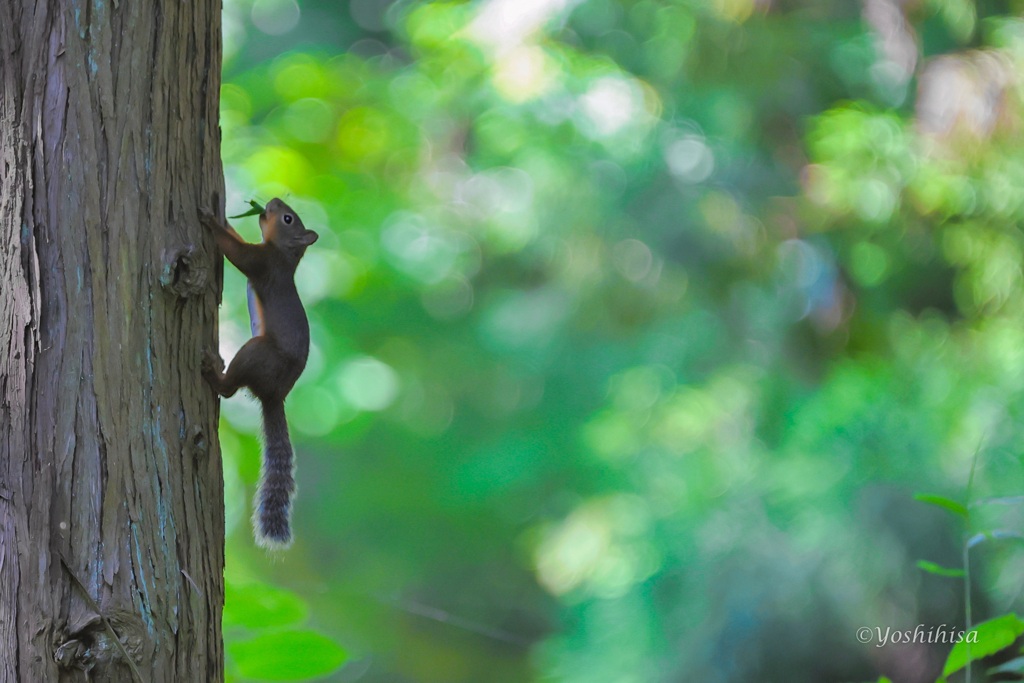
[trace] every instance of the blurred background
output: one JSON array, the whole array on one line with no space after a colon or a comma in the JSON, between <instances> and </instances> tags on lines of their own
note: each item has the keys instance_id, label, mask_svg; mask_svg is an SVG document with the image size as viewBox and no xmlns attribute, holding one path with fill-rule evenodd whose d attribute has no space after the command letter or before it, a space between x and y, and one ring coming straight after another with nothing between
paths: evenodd
<instances>
[{"instance_id":1,"label":"blurred background","mask_svg":"<svg viewBox=\"0 0 1024 683\"><path fill-rule=\"evenodd\" d=\"M314 328L309 366L287 403L298 462L294 547L272 556L254 547L249 519L259 464L258 407L242 396L222 403L228 525L226 633L229 679L447 683L554 681L576 683L935 680L950 644L857 642L857 628L964 627L966 582L956 575L968 557L974 622L1021 608L1024 576L1019 505L1024 402L1024 154L1020 76L1024 50L1021 0L480 0L476 2L225 0L222 126L229 215L279 195L321 236L301 263L297 280ZM229 359L249 335L243 277L226 267L221 352ZM259 239L254 217L233 221L249 240Z\"/></svg>"}]
</instances>

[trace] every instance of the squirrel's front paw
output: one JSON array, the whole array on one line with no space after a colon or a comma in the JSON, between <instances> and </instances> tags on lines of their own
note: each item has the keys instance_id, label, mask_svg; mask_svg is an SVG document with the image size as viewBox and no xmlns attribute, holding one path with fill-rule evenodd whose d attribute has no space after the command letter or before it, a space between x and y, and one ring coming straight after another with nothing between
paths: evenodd
<instances>
[{"instance_id":1,"label":"squirrel's front paw","mask_svg":"<svg viewBox=\"0 0 1024 683\"><path fill-rule=\"evenodd\" d=\"M221 221L217 218L213 211L207 207L201 207L199 210L199 217L202 224L209 229L214 230L218 230L222 229Z\"/></svg>"}]
</instances>

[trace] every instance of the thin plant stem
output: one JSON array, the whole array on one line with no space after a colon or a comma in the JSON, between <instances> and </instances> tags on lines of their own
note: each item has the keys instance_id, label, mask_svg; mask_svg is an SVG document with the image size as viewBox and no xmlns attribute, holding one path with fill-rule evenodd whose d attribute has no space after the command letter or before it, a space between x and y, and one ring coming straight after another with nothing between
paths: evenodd
<instances>
[{"instance_id":1,"label":"thin plant stem","mask_svg":"<svg viewBox=\"0 0 1024 683\"><path fill-rule=\"evenodd\" d=\"M971 529L971 512L974 477L981 449L980 443L974 453L971 464L967 486L965 506L966 510L962 552L964 572L965 632L970 633L972 626L970 553L969 544ZM972 677L971 642L968 636L966 644L967 663L965 677L965 683L971 683Z\"/></svg>"}]
</instances>

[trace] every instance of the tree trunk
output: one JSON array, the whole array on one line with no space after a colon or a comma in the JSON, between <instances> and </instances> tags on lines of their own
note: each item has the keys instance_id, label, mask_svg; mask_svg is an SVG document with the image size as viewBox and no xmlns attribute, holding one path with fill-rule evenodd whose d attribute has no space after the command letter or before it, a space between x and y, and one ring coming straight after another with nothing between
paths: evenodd
<instances>
[{"instance_id":1,"label":"tree trunk","mask_svg":"<svg viewBox=\"0 0 1024 683\"><path fill-rule=\"evenodd\" d=\"M201 230L196 210L224 195L218 122L221 46L219 0L167 1L5 0L0 3L0 683L54 681L217 681L224 677L220 626L223 597L223 489L215 397L200 377L201 349L214 347L220 273L211 238Z\"/></svg>"}]
</instances>

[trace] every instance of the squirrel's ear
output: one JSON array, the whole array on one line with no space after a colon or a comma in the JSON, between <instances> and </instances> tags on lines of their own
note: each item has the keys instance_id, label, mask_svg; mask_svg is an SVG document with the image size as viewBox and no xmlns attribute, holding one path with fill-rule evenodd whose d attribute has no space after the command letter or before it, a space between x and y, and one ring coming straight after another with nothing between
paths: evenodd
<instances>
[{"instance_id":1,"label":"squirrel's ear","mask_svg":"<svg viewBox=\"0 0 1024 683\"><path fill-rule=\"evenodd\" d=\"M317 241L318 237L318 233L310 230L306 230L305 232L299 235L298 240L301 245L307 247L311 245Z\"/></svg>"}]
</instances>

